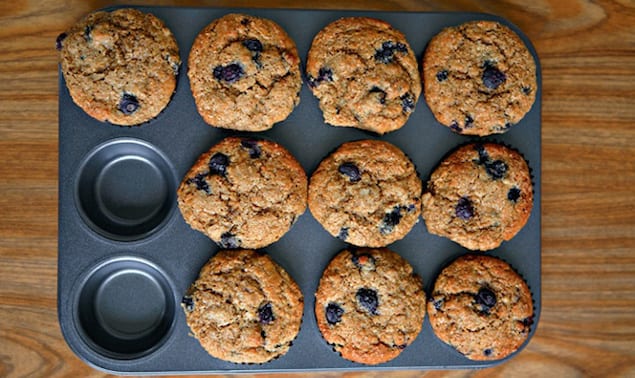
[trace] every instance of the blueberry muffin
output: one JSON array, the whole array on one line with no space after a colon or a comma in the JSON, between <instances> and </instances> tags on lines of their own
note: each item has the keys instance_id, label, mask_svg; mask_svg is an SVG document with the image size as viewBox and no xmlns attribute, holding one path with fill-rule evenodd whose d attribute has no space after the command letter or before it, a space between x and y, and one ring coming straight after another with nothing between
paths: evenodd
<instances>
[{"instance_id":1,"label":"blueberry muffin","mask_svg":"<svg viewBox=\"0 0 635 378\"><path fill-rule=\"evenodd\" d=\"M466 255L457 259L442 271L435 282L433 291L427 306L431 325L437 337L457 350L471 360L496 360L504 358L517 350L528 337L533 320L533 307L531 293L525 281L506 263L494 257L483 255Z\"/></svg>"},{"instance_id":2,"label":"blueberry muffin","mask_svg":"<svg viewBox=\"0 0 635 378\"><path fill-rule=\"evenodd\" d=\"M307 177L302 167L288 151L278 144L272 141L250 138L228 137L212 147L209 151L203 153L182 180L177 192L178 206L184 219L192 228L205 234L218 244L221 248L261 248L278 240L289 230L296 220L306 210L307 194Z\"/></svg>"},{"instance_id":3,"label":"blueberry muffin","mask_svg":"<svg viewBox=\"0 0 635 378\"><path fill-rule=\"evenodd\" d=\"M265 254L249 250L225 250L219 252L204 265L197 280L192 284L182 301L187 323L193 335L210 355L220 359L236 363L264 363L285 354L291 346L299 331L303 312L303 297L300 289L288 273Z\"/></svg>"},{"instance_id":4,"label":"blueberry muffin","mask_svg":"<svg viewBox=\"0 0 635 378\"><path fill-rule=\"evenodd\" d=\"M61 69L72 100L89 115L97 120L124 126L138 125L154 118L167 106L176 87L176 79L181 61L176 41L170 30L156 16L133 9L125 8L110 12L98 11L87 16L57 39Z\"/></svg>"},{"instance_id":5,"label":"blueberry muffin","mask_svg":"<svg viewBox=\"0 0 635 378\"><path fill-rule=\"evenodd\" d=\"M429 233L448 238L471 250L488 250L496 248L504 241L512 239L528 221L533 205L533 192L530 171L525 159L516 151L503 145L494 143L472 143L459 148L442 161L432 174L422 197L422 214Z\"/></svg>"},{"instance_id":6,"label":"blueberry muffin","mask_svg":"<svg viewBox=\"0 0 635 378\"><path fill-rule=\"evenodd\" d=\"M440 123L461 134L482 136L506 132L513 125L519 122L530 109L535 100L537 90L536 67L533 57L519 36L506 26L494 21L471 21L455 27L446 28L431 40L425 52L423 60L423 77L425 98L433 114Z\"/></svg>"},{"instance_id":7,"label":"blueberry muffin","mask_svg":"<svg viewBox=\"0 0 635 378\"><path fill-rule=\"evenodd\" d=\"M413 111L421 92L421 85L416 58L404 35L389 24L377 19L361 17L350 17L337 20L328 25L315 36L308 54L306 71L308 84L314 95L318 98L325 122L334 126L350 126L382 134L401 128L406 122Z\"/></svg>"},{"instance_id":8,"label":"blueberry muffin","mask_svg":"<svg viewBox=\"0 0 635 378\"><path fill-rule=\"evenodd\" d=\"M393 359L415 340L421 329L425 313L426 300L421 279L416 275L408 262L395 253L385 248L375 249L362 248L344 250L334 257L322 275L316 295L315 312L317 323L323 337L342 357L355 362L366 364L379 364Z\"/></svg>"},{"instance_id":9,"label":"blueberry muffin","mask_svg":"<svg viewBox=\"0 0 635 378\"><path fill-rule=\"evenodd\" d=\"M272 128L275 123L285 120L300 101L299 94L302 82L299 66L300 62L294 42L280 26L271 20L242 14L229 14L214 21L203 29L197 36L191 49L188 61L188 76L198 111L205 121L213 126L229 129L247 131L262 131Z\"/></svg>"},{"instance_id":10,"label":"blueberry muffin","mask_svg":"<svg viewBox=\"0 0 635 378\"><path fill-rule=\"evenodd\" d=\"M326 231L348 243L360 246L381 247L403 238L412 228L418 220L420 213L421 182L411 160L397 147L384 141L368 140L343 143L338 149L321 162L311 178L309 186L309 207L311 212Z\"/></svg>"}]
</instances>

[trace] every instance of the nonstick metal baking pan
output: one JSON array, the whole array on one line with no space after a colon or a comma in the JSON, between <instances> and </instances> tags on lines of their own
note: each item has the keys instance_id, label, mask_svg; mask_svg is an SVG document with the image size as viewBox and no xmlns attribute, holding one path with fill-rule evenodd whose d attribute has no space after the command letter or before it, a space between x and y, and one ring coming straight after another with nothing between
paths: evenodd
<instances>
[{"instance_id":1,"label":"nonstick metal baking pan","mask_svg":"<svg viewBox=\"0 0 635 378\"><path fill-rule=\"evenodd\" d=\"M213 373L385 369L421 369L480 368L494 365L502 361L472 362L436 338L426 317L419 337L394 360L372 367L344 360L321 338L314 315L314 295L322 272L332 257L345 247L345 243L328 235L307 210L283 239L263 249L295 279L305 296L304 317L299 335L287 354L266 364L235 364L210 357L190 334L179 301L203 264L219 249L210 239L186 225L176 206L176 186L200 154L233 132L208 126L197 112L186 75L189 50L199 30L217 18L234 11L272 19L282 26L295 42L304 64L313 37L330 22L346 16L368 16L385 20L404 33L420 63L428 41L445 27L477 19L496 20L510 27L519 34L537 61L538 83L535 104L522 121L503 134L483 139L502 142L522 152L532 169L534 186L534 208L527 224L512 240L487 253L505 259L525 278L532 290L536 315L529 339L535 331L541 307L541 77L537 55L526 35L508 21L492 15L471 13L433 13L204 8L137 7L162 19L175 35L183 63L178 78L177 89L168 107L155 119L136 127L119 127L94 120L73 103L60 73L59 83L59 238L58 305L61 328L70 348L87 363L102 370L122 374ZM301 102L288 119L257 135L277 141L294 154L309 176L328 153L346 140L383 139L401 148L414 162L424 183L441 158L455 147L478 138L461 136L436 122L422 95L405 127L380 137L354 128L335 128L324 123L317 99L313 97L305 83L301 92ZM423 280L428 294L437 274L450 261L468 251L449 240L428 234L421 219L404 239L387 246L408 260Z\"/></svg>"}]
</instances>

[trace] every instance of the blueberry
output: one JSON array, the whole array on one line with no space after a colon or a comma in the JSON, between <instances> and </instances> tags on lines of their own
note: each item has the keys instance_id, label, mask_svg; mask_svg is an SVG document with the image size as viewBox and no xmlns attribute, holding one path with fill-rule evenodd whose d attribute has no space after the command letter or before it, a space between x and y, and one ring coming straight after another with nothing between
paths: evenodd
<instances>
[{"instance_id":1,"label":"blueberry","mask_svg":"<svg viewBox=\"0 0 635 378\"><path fill-rule=\"evenodd\" d=\"M243 18L241 21L241 24L245 26L249 25L251 22L251 20L247 18Z\"/></svg>"},{"instance_id":2,"label":"blueberry","mask_svg":"<svg viewBox=\"0 0 635 378\"><path fill-rule=\"evenodd\" d=\"M214 77L218 80L222 80L228 83L232 83L240 79L244 75L244 71L240 65L236 63L234 63L224 66L218 66L214 68L213 73Z\"/></svg>"},{"instance_id":3,"label":"blueberry","mask_svg":"<svg viewBox=\"0 0 635 378\"><path fill-rule=\"evenodd\" d=\"M68 35L64 32L60 34L59 34L57 38L56 39L56 48L59 52L61 50L63 46L63 42L67 36Z\"/></svg>"},{"instance_id":4,"label":"blueberry","mask_svg":"<svg viewBox=\"0 0 635 378\"><path fill-rule=\"evenodd\" d=\"M84 32L83 36L87 43L92 41L92 35L91 35L93 27L92 25L87 25L84 30Z\"/></svg>"},{"instance_id":5,"label":"blueberry","mask_svg":"<svg viewBox=\"0 0 635 378\"><path fill-rule=\"evenodd\" d=\"M308 82L309 86L314 87L315 87L319 84L324 81L333 81L333 76L332 78L333 73L331 69L327 67L323 67L319 69L317 78L313 78L313 77L309 75L308 78Z\"/></svg>"},{"instance_id":6,"label":"blueberry","mask_svg":"<svg viewBox=\"0 0 635 378\"><path fill-rule=\"evenodd\" d=\"M241 146L249 150L249 154L250 158L255 159L260 157L261 155L261 149L259 145L257 140L249 139L243 139L241 142Z\"/></svg>"},{"instance_id":7,"label":"blueberry","mask_svg":"<svg viewBox=\"0 0 635 378\"><path fill-rule=\"evenodd\" d=\"M400 97L402 106L402 111L405 113L409 113L413 111L415 107L415 100L412 94L408 93L406 93Z\"/></svg>"},{"instance_id":8,"label":"blueberry","mask_svg":"<svg viewBox=\"0 0 635 378\"><path fill-rule=\"evenodd\" d=\"M484 356L488 357L491 356L493 352L491 348L488 348L483 351Z\"/></svg>"},{"instance_id":9,"label":"blueberry","mask_svg":"<svg viewBox=\"0 0 635 378\"><path fill-rule=\"evenodd\" d=\"M380 230L381 234L385 235L391 233L394 229L395 226L399 224L402 217L401 212L401 206L395 206L392 211L385 214L380 225Z\"/></svg>"},{"instance_id":10,"label":"blueberry","mask_svg":"<svg viewBox=\"0 0 635 378\"><path fill-rule=\"evenodd\" d=\"M333 76L332 78L333 73L331 69L326 67L323 67L319 69L317 80L320 82L325 81L333 81Z\"/></svg>"},{"instance_id":11,"label":"blueberry","mask_svg":"<svg viewBox=\"0 0 635 378\"><path fill-rule=\"evenodd\" d=\"M386 100L386 92L384 91L380 88L376 86L374 86L370 89L369 93L378 93L379 101L381 105L385 104Z\"/></svg>"},{"instance_id":12,"label":"blueberry","mask_svg":"<svg viewBox=\"0 0 635 378\"><path fill-rule=\"evenodd\" d=\"M338 168L338 172L348 177L350 182L354 182L352 183L359 182L361 179L361 174L358 167L353 163L349 162L346 162L341 164Z\"/></svg>"},{"instance_id":13,"label":"blueberry","mask_svg":"<svg viewBox=\"0 0 635 378\"><path fill-rule=\"evenodd\" d=\"M480 305L483 312L488 313L491 308L495 306L497 302L495 294L488 288L482 287L474 297L476 304Z\"/></svg>"},{"instance_id":14,"label":"blueberry","mask_svg":"<svg viewBox=\"0 0 635 378\"><path fill-rule=\"evenodd\" d=\"M344 241L348 238L349 234L349 228L347 227L342 227L339 232L337 236L339 239Z\"/></svg>"},{"instance_id":15,"label":"blueberry","mask_svg":"<svg viewBox=\"0 0 635 378\"><path fill-rule=\"evenodd\" d=\"M474 149L478 152L479 158L479 159L476 164L485 164L490 160L489 155L482 144L478 143L480 144L475 144Z\"/></svg>"},{"instance_id":16,"label":"blueberry","mask_svg":"<svg viewBox=\"0 0 635 378\"><path fill-rule=\"evenodd\" d=\"M498 124L493 126L494 131L499 132L504 132L513 126L513 124L509 122L507 122L502 125Z\"/></svg>"},{"instance_id":17,"label":"blueberry","mask_svg":"<svg viewBox=\"0 0 635 378\"><path fill-rule=\"evenodd\" d=\"M528 86L520 88L525 95L529 95L531 92L532 88Z\"/></svg>"},{"instance_id":18,"label":"blueberry","mask_svg":"<svg viewBox=\"0 0 635 378\"><path fill-rule=\"evenodd\" d=\"M263 48L262 44L259 40L255 39L248 39L244 41L243 40L243 45L249 50L253 52L262 52Z\"/></svg>"},{"instance_id":19,"label":"blueberry","mask_svg":"<svg viewBox=\"0 0 635 378\"><path fill-rule=\"evenodd\" d=\"M139 103L137 98L133 95L126 93L124 93L118 105L119 110L126 115L130 115L137 111L139 107Z\"/></svg>"},{"instance_id":20,"label":"blueberry","mask_svg":"<svg viewBox=\"0 0 635 378\"><path fill-rule=\"evenodd\" d=\"M407 48L405 44L401 43L395 43L391 41L386 41L388 42L383 42L381 48L377 50L374 57L378 61L385 64L389 63L393 61L395 51L403 53L407 53Z\"/></svg>"},{"instance_id":21,"label":"blueberry","mask_svg":"<svg viewBox=\"0 0 635 378\"><path fill-rule=\"evenodd\" d=\"M210 169L210 174L217 174L222 176L226 175L227 166L229 165L229 158L224 154L219 152L213 155L210 159L208 164Z\"/></svg>"},{"instance_id":22,"label":"blueberry","mask_svg":"<svg viewBox=\"0 0 635 378\"><path fill-rule=\"evenodd\" d=\"M448 71L446 70L442 70L438 72L437 71L436 78L438 82L441 82L447 80L448 76Z\"/></svg>"},{"instance_id":23,"label":"blueberry","mask_svg":"<svg viewBox=\"0 0 635 378\"><path fill-rule=\"evenodd\" d=\"M502 179L505 175L508 169L507 164L501 160L494 160L496 161L486 162L485 165L486 171L490 177L494 180Z\"/></svg>"},{"instance_id":24,"label":"blueberry","mask_svg":"<svg viewBox=\"0 0 635 378\"><path fill-rule=\"evenodd\" d=\"M500 160L496 160L492 161L489 155L482 144L476 144L474 148L479 153L479 159L474 161L477 164L484 166L488 175L494 180L502 179L506 174L508 169L508 165L504 161Z\"/></svg>"},{"instance_id":25,"label":"blueberry","mask_svg":"<svg viewBox=\"0 0 635 378\"><path fill-rule=\"evenodd\" d=\"M460 133L462 130L463 129L459 126L457 121L452 121L452 122L449 127L450 127L451 130L457 133Z\"/></svg>"},{"instance_id":26,"label":"blueberry","mask_svg":"<svg viewBox=\"0 0 635 378\"><path fill-rule=\"evenodd\" d=\"M506 75L491 64L486 64L482 75L482 79L483 83L487 88L491 89L495 89L497 88L506 81Z\"/></svg>"},{"instance_id":27,"label":"blueberry","mask_svg":"<svg viewBox=\"0 0 635 378\"><path fill-rule=\"evenodd\" d=\"M517 202L521 194L521 190L515 186L508 191L507 197L508 199L509 200L513 202Z\"/></svg>"},{"instance_id":28,"label":"blueberry","mask_svg":"<svg viewBox=\"0 0 635 378\"><path fill-rule=\"evenodd\" d=\"M201 190L206 192L207 194L211 194L211 191L207 182L205 178L206 178L207 174L206 173L196 174L194 178L190 178L186 181L189 183L193 183L196 184L197 190Z\"/></svg>"},{"instance_id":29,"label":"blueberry","mask_svg":"<svg viewBox=\"0 0 635 378\"><path fill-rule=\"evenodd\" d=\"M333 325L341 321L341 318L344 313L344 311L338 304L330 302L327 306L325 312L325 316L328 323L328 324Z\"/></svg>"},{"instance_id":30,"label":"blueberry","mask_svg":"<svg viewBox=\"0 0 635 378\"><path fill-rule=\"evenodd\" d=\"M249 50L252 52L252 59L255 63L258 68L262 68L262 64L260 60L260 52L264 51L263 50L263 47L261 42L257 39L247 39L242 42L243 46L244 46Z\"/></svg>"},{"instance_id":31,"label":"blueberry","mask_svg":"<svg viewBox=\"0 0 635 378\"><path fill-rule=\"evenodd\" d=\"M465 120L464 126L465 128L469 128L473 127L473 124L474 120L470 115L466 115Z\"/></svg>"},{"instance_id":32,"label":"blueberry","mask_svg":"<svg viewBox=\"0 0 635 378\"><path fill-rule=\"evenodd\" d=\"M229 232L226 232L221 235L221 239L218 243L218 245L222 248L226 248L231 249L238 248L240 245L240 240L233 234Z\"/></svg>"},{"instance_id":33,"label":"blueberry","mask_svg":"<svg viewBox=\"0 0 635 378\"><path fill-rule=\"evenodd\" d=\"M164 56L166 61L169 64L172 69L175 76L177 76L179 72L180 64L180 62L178 62L174 61L172 57L168 54Z\"/></svg>"},{"instance_id":34,"label":"blueberry","mask_svg":"<svg viewBox=\"0 0 635 378\"><path fill-rule=\"evenodd\" d=\"M373 269L375 265L375 261L374 257L368 254L360 254L358 255L356 254L352 256L352 261L356 267L361 268L365 267L370 269L372 270Z\"/></svg>"},{"instance_id":35,"label":"blueberry","mask_svg":"<svg viewBox=\"0 0 635 378\"><path fill-rule=\"evenodd\" d=\"M432 303L433 301L433 305L435 309L435 310L440 311L442 307L444 302L443 299L439 299L437 300L431 299Z\"/></svg>"},{"instance_id":36,"label":"blueberry","mask_svg":"<svg viewBox=\"0 0 635 378\"><path fill-rule=\"evenodd\" d=\"M409 214L410 213L414 212L416 208L415 204L409 204L406 208L406 210Z\"/></svg>"},{"instance_id":37,"label":"blueberry","mask_svg":"<svg viewBox=\"0 0 635 378\"><path fill-rule=\"evenodd\" d=\"M525 328L529 328L534 322L533 317L533 315L522 320L522 323Z\"/></svg>"},{"instance_id":38,"label":"blueberry","mask_svg":"<svg viewBox=\"0 0 635 378\"><path fill-rule=\"evenodd\" d=\"M464 220L468 220L474 216L474 211L471 200L467 197L461 197L458 202L455 208L455 213L457 217Z\"/></svg>"},{"instance_id":39,"label":"blueberry","mask_svg":"<svg viewBox=\"0 0 635 378\"><path fill-rule=\"evenodd\" d=\"M266 303L258 308L258 314L259 320L261 324L268 324L275 320L275 316L273 314L272 307L271 303Z\"/></svg>"},{"instance_id":40,"label":"blueberry","mask_svg":"<svg viewBox=\"0 0 635 378\"><path fill-rule=\"evenodd\" d=\"M376 290L365 288L360 288L356 294L356 298L359 304L366 310L373 315L377 315L378 299Z\"/></svg>"},{"instance_id":41,"label":"blueberry","mask_svg":"<svg viewBox=\"0 0 635 378\"><path fill-rule=\"evenodd\" d=\"M376 60L382 63L386 64L391 62L392 61L394 52L393 49L389 48L391 46L387 43L384 43L380 49L376 50L375 56L374 56Z\"/></svg>"},{"instance_id":42,"label":"blueberry","mask_svg":"<svg viewBox=\"0 0 635 378\"><path fill-rule=\"evenodd\" d=\"M333 76L332 78L333 73L331 69L326 67L321 67L318 73L318 80L321 81L333 81Z\"/></svg>"},{"instance_id":43,"label":"blueberry","mask_svg":"<svg viewBox=\"0 0 635 378\"><path fill-rule=\"evenodd\" d=\"M193 298L187 295L185 296L183 296L181 303L187 312L190 312L194 310L194 303Z\"/></svg>"}]
</instances>

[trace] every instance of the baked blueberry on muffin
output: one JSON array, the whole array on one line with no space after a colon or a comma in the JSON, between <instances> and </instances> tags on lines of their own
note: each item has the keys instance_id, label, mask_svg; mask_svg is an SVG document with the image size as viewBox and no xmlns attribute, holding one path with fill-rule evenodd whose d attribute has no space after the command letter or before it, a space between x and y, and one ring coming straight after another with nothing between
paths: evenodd
<instances>
[{"instance_id":1,"label":"baked blueberry on muffin","mask_svg":"<svg viewBox=\"0 0 635 378\"><path fill-rule=\"evenodd\" d=\"M212 22L199 33L194 42L188 60L188 76L198 112L209 125L223 128L246 131L262 131L272 128L274 124L285 120L300 101L299 93L302 85L302 80L299 66L300 61L294 42L280 26L271 20L243 14L229 14Z\"/></svg>"},{"instance_id":2,"label":"baked blueberry on muffin","mask_svg":"<svg viewBox=\"0 0 635 378\"><path fill-rule=\"evenodd\" d=\"M308 84L314 95L318 98L325 122L334 126L350 126L382 134L401 128L414 110L421 91L420 78L416 59L404 35L389 24L377 19L361 17L349 17L337 20L329 24L315 36L308 54L306 71Z\"/></svg>"},{"instance_id":3,"label":"baked blueberry on muffin","mask_svg":"<svg viewBox=\"0 0 635 378\"><path fill-rule=\"evenodd\" d=\"M57 38L56 44L60 54L61 69L69 92L74 102L92 117L98 120L124 126L138 125L154 118L167 106L176 87L176 79L181 61L175 39L170 30L155 15L128 8L108 12L100 11L90 14Z\"/></svg>"}]
</instances>

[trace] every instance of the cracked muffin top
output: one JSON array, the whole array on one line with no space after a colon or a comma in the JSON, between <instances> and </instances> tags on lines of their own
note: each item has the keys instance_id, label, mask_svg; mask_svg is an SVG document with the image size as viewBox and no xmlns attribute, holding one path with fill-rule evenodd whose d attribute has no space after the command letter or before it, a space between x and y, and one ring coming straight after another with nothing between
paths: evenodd
<instances>
[{"instance_id":1,"label":"cracked muffin top","mask_svg":"<svg viewBox=\"0 0 635 378\"><path fill-rule=\"evenodd\" d=\"M306 67L308 84L314 95L318 98L325 122L334 126L349 126L382 134L399 129L404 125L414 110L421 91L421 83L416 58L403 34L384 21L372 18L360 17L349 17L334 21L321 30L315 37L308 54Z\"/></svg>"},{"instance_id":2,"label":"cracked muffin top","mask_svg":"<svg viewBox=\"0 0 635 378\"><path fill-rule=\"evenodd\" d=\"M176 87L176 78L181 61L175 39L170 30L155 15L128 8L124 8L109 12L99 11L88 15L69 30L58 37L57 46L60 51L61 69L69 92L74 102L88 114L98 120L122 126L138 125L154 118L167 106Z\"/></svg>"},{"instance_id":3,"label":"cracked muffin top","mask_svg":"<svg viewBox=\"0 0 635 378\"><path fill-rule=\"evenodd\" d=\"M526 224L533 208L533 189L529 167L522 155L516 151L503 145L494 143L472 143L456 149L435 168L422 195L422 215L429 233L448 238L471 250L490 250L496 248L504 241L512 239Z\"/></svg>"},{"instance_id":4,"label":"cracked muffin top","mask_svg":"<svg viewBox=\"0 0 635 378\"><path fill-rule=\"evenodd\" d=\"M494 134L503 133L520 121L533 105L537 92L536 66L532 55L517 34L507 27L499 23L491 21L472 21L457 26L444 29L429 42L423 58L423 70L424 96L431 111L439 122L459 134L483 136Z\"/></svg>"},{"instance_id":5,"label":"cracked muffin top","mask_svg":"<svg viewBox=\"0 0 635 378\"><path fill-rule=\"evenodd\" d=\"M421 279L413 270L412 266L398 254L386 248L348 248L337 254L323 272L316 294L315 313L318 326L323 337L343 357L352 361L368 364L376 364L386 362L395 358L409 345L415 340L421 329L425 315L426 299Z\"/></svg>"},{"instance_id":6,"label":"cracked muffin top","mask_svg":"<svg viewBox=\"0 0 635 378\"><path fill-rule=\"evenodd\" d=\"M193 335L210 355L220 359L237 363L264 363L284 355L290 348L300 329L303 312L303 296L297 284L289 274L266 254L250 250L221 250L203 266L197 279L190 287L181 302L186 317L186 321Z\"/></svg>"},{"instance_id":7,"label":"cracked muffin top","mask_svg":"<svg viewBox=\"0 0 635 378\"><path fill-rule=\"evenodd\" d=\"M403 238L411 230L418 220L421 211L420 200L422 185L412 161L397 147L387 142L375 140L361 140L343 144L321 162L311 177L309 187L309 207L312 214L329 234L355 246L381 247Z\"/></svg>"},{"instance_id":8,"label":"cracked muffin top","mask_svg":"<svg viewBox=\"0 0 635 378\"><path fill-rule=\"evenodd\" d=\"M259 248L269 245L281 238L291 227L306 208L307 198L307 177L302 167L286 149L273 141L250 138L227 137L201 155L183 179L177 191L178 206L184 219L192 228L205 234L223 248Z\"/></svg>"},{"instance_id":9,"label":"cracked muffin top","mask_svg":"<svg viewBox=\"0 0 635 378\"><path fill-rule=\"evenodd\" d=\"M198 112L208 124L217 127L245 131L262 131L272 128L274 124L285 120L299 103L302 80L299 66L300 62L295 44L285 31L274 21L244 14L229 14L212 22L199 33L194 42L188 60L188 75L192 92Z\"/></svg>"},{"instance_id":10,"label":"cracked muffin top","mask_svg":"<svg viewBox=\"0 0 635 378\"><path fill-rule=\"evenodd\" d=\"M531 292L523 278L507 263L497 258L486 255L465 255L456 259L440 273L436 280L427 308L431 325L436 336L443 341L471 360L496 360L501 359L516 351L527 339L533 323L534 312Z\"/></svg>"}]
</instances>

